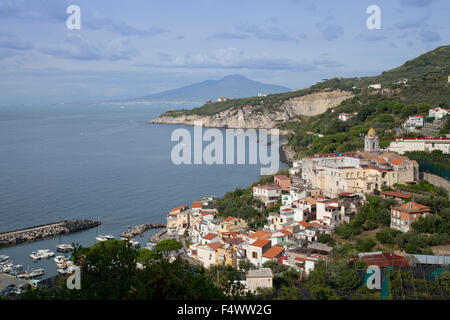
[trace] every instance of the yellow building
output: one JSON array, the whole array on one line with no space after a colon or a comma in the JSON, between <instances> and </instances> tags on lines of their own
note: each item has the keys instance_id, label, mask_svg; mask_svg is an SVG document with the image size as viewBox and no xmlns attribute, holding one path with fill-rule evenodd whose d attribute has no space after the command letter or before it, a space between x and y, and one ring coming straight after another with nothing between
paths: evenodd
<instances>
[{"instance_id":1,"label":"yellow building","mask_svg":"<svg viewBox=\"0 0 450 320\"><path fill-rule=\"evenodd\" d=\"M227 232L239 232L244 231L247 227L247 225L246 221L242 219L229 216L230 217L225 218L220 224L220 233Z\"/></svg>"},{"instance_id":2,"label":"yellow building","mask_svg":"<svg viewBox=\"0 0 450 320\"><path fill-rule=\"evenodd\" d=\"M237 268L237 258L236 251L233 247L233 246L227 243L225 243L220 247L216 249L216 260L215 260L217 265L221 265L230 266L234 268Z\"/></svg>"}]
</instances>

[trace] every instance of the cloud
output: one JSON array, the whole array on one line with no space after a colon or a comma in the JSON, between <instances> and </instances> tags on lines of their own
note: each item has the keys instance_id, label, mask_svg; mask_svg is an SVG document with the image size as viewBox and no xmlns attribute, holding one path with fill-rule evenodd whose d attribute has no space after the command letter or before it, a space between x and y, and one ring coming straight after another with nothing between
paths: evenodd
<instances>
[{"instance_id":1,"label":"cloud","mask_svg":"<svg viewBox=\"0 0 450 320\"><path fill-rule=\"evenodd\" d=\"M80 60L107 60L112 61L123 60L127 60L133 57L137 54L136 50L129 46L126 39L120 37L104 42L94 42L80 35L69 34L61 44L40 48L41 52L52 56L56 58L60 58Z\"/></svg>"},{"instance_id":2,"label":"cloud","mask_svg":"<svg viewBox=\"0 0 450 320\"><path fill-rule=\"evenodd\" d=\"M242 25L237 27L238 30L249 35L251 35L257 39L264 40L270 40L286 42L292 41L297 43L299 39L293 36L288 34L276 27L263 26L257 25Z\"/></svg>"},{"instance_id":3,"label":"cloud","mask_svg":"<svg viewBox=\"0 0 450 320\"><path fill-rule=\"evenodd\" d=\"M208 37L208 39L222 40L233 39L248 39L250 36L248 34L242 33L216 33Z\"/></svg>"},{"instance_id":4,"label":"cloud","mask_svg":"<svg viewBox=\"0 0 450 320\"><path fill-rule=\"evenodd\" d=\"M241 25L236 27L237 32L226 32L216 33L208 37L208 39L221 40L238 39L247 39L252 38L260 40L269 40L283 42L300 42L298 41L306 39L306 34L300 34L296 36L285 32L277 27L272 26L252 25Z\"/></svg>"},{"instance_id":5,"label":"cloud","mask_svg":"<svg viewBox=\"0 0 450 320\"><path fill-rule=\"evenodd\" d=\"M93 13L95 14L87 15L82 21L82 27L86 27L93 30L108 30L112 32L117 33L123 36L133 36L133 35L146 37L150 37L158 35L164 33L168 32L168 30L155 26L150 27L146 29L138 29L125 23L125 22L113 20L109 18L103 16L97 13Z\"/></svg>"},{"instance_id":6,"label":"cloud","mask_svg":"<svg viewBox=\"0 0 450 320\"><path fill-rule=\"evenodd\" d=\"M305 72L317 70L321 67L331 68L341 66L343 66L335 61L324 59L319 59L307 62L305 61L302 62L284 58L272 56L265 54L250 54L235 48L227 48L214 51L210 53L188 53L183 55L175 56L168 54L157 54L161 58L158 63L146 64L141 64L137 66L161 68L177 68L200 69L239 69L262 70L284 70L301 72Z\"/></svg>"},{"instance_id":7,"label":"cloud","mask_svg":"<svg viewBox=\"0 0 450 320\"><path fill-rule=\"evenodd\" d=\"M18 50L28 50L33 48L33 46L30 42L23 40L18 37L14 35L12 35L0 34L0 48L4 48Z\"/></svg>"},{"instance_id":8,"label":"cloud","mask_svg":"<svg viewBox=\"0 0 450 320\"><path fill-rule=\"evenodd\" d=\"M416 7L427 7L431 5L434 1L435 0L401 0L400 2L402 5Z\"/></svg>"},{"instance_id":9,"label":"cloud","mask_svg":"<svg viewBox=\"0 0 450 320\"><path fill-rule=\"evenodd\" d=\"M28 20L33 19L39 19L63 21L67 19L66 8L70 4L67 0L57 1L35 0L31 1L27 0L0 0L0 17L9 18L26 19Z\"/></svg>"},{"instance_id":10,"label":"cloud","mask_svg":"<svg viewBox=\"0 0 450 320\"><path fill-rule=\"evenodd\" d=\"M368 42L377 41L386 40L387 38L387 36L382 34L375 33L371 33L369 34L360 34L355 37L356 39L361 40L370 41Z\"/></svg>"},{"instance_id":11,"label":"cloud","mask_svg":"<svg viewBox=\"0 0 450 320\"><path fill-rule=\"evenodd\" d=\"M432 42L439 41L441 40L441 36L437 33L431 30L426 29L422 29L419 34L419 38L424 42Z\"/></svg>"},{"instance_id":12,"label":"cloud","mask_svg":"<svg viewBox=\"0 0 450 320\"><path fill-rule=\"evenodd\" d=\"M323 38L324 38L328 41L333 41L344 35L344 28L332 22L329 23L323 23L317 24L317 28L321 31Z\"/></svg>"}]
</instances>

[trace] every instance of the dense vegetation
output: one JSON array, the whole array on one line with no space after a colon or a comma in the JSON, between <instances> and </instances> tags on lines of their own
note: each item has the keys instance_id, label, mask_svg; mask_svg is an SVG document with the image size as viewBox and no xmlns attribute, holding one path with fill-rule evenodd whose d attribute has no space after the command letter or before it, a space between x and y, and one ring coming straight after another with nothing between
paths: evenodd
<instances>
[{"instance_id":1,"label":"dense vegetation","mask_svg":"<svg viewBox=\"0 0 450 320\"><path fill-rule=\"evenodd\" d=\"M264 108L271 108L276 109L289 99L320 91L340 89L364 95L372 92L365 90L369 84L381 83L383 88L393 89L388 94L393 99L406 105L411 104L418 104L425 103L438 106L441 105L448 106L450 99L450 90L448 90L447 77L450 73L450 46L443 46L422 55L412 60L397 68L384 72L378 76L357 78L340 78L326 79L306 89L290 92L268 95L264 97L252 97L229 100L221 102L208 103L200 107L189 110L182 110L170 111L165 114L169 116L190 115L212 115L231 108L239 109L245 106L260 106ZM407 83L397 83L404 79L408 79Z\"/></svg>"}]
</instances>

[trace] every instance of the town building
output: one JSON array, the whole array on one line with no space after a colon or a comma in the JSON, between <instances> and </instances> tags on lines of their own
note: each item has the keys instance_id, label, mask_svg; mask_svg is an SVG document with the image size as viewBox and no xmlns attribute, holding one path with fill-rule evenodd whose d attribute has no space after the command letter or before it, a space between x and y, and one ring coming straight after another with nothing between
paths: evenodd
<instances>
[{"instance_id":1,"label":"town building","mask_svg":"<svg viewBox=\"0 0 450 320\"><path fill-rule=\"evenodd\" d=\"M291 179L285 175L275 175L274 178L274 183L279 186L280 186L283 191L287 191L290 189L291 183Z\"/></svg>"},{"instance_id":2,"label":"town building","mask_svg":"<svg viewBox=\"0 0 450 320\"><path fill-rule=\"evenodd\" d=\"M261 268L257 270L249 270L247 274L246 275L246 282L247 286L246 287L247 291L255 293L255 291L256 293L258 288L272 288L273 286L273 279L274 275L271 269L269 268Z\"/></svg>"},{"instance_id":3,"label":"town building","mask_svg":"<svg viewBox=\"0 0 450 320\"><path fill-rule=\"evenodd\" d=\"M222 221L221 220L220 227L220 233L229 232L240 232L246 229L247 225L246 221L242 219L229 216Z\"/></svg>"},{"instance_id":4,"label":"town building","mask_svg":"<svg viewBox=\"0 0 450 320\"><path fill-rule=\"evenodd\" d=\"M410 151L424 151L431 152L435 150L439 150L446 154L450 154L450 139L448 138L400 138L402 139L397 139L391 142L390 146L388 147L390 151L395 152L399 154L403 154Z\"/></svg>"},{"instance_id":5,"label":"town building","mask_svg":"<svg viewBox=\"0 0 450 320\"><path fill-rule=\"evenodd\" d=\"M247 250L247 259L253 264L258 267L259 267L263 264L262 259L263 255L266 251L270 249L271 245L271 240L257 240L249 244Z\"/></svg>"},{"instance_id":6,"label":"town building","mask_svg":"<svg viewBox=\"0 0 450 320\"><path fill-rule=\"evenodd\" d=\"M168 235L176 235L174 234L182 235L186 232L189 227L190 217L190 211L189 207L184 205L185 206L180 206L175 208L170 211L167 217L167 231Z\"/></svg>"},{"instance_id":7,"label":"town building","mask_svg":"<svg viewBox=\"0 0 450 320\"><path fill-rule=\"evenodd\" d=\"M253 186L253 197L263 202L265 206L270 206L276 203L281 197L282 190L280 186L278 185L256 185L258 186Z\"/></svg>"},{"instance_id":8,"label":"town building","mask_svg":"<svg viewBox=\"0 0 450 320\"><path fill-rule=\"evenodd\" d=\"M446 109L438 107L436 108L430 109L429 112L428 116L437 120L437 119L441 119L445 117L449 114L450 114L450 109Z\"/></svg>"},{"instance_id":9,"label":"town building","mask_svg":"<svg viewBox=\"0 0 450 320\"><path fill-rule=\"evenodd\" d=\"M391 207L391 217L390 228L403 232L407 232L412 230L411 224L416 221L421 217L427 217L431 212L430 207L416 203L411 201L402 205L398 206Z\"/></svg>"},{"instance_id":10,"label":"town building","mask_svg":"<svg viewBox=\"0 0 450 320\"><path fill-rule=\"evenodd\" d=\"M344 121L344 122L348 120L353 117L353 114L345 113L340 113L338 118L340 119L338 120Z\"/></svg>"}]
</instances>

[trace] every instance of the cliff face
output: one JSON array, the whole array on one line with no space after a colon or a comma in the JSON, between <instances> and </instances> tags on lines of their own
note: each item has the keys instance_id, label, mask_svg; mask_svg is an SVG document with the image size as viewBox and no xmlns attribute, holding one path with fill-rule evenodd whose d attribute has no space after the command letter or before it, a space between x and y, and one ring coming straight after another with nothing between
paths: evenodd
<instances>
[{"instance_id":1,"label":"cliff face","mask_svg":"<svg viewBox=\"0 0 450 320\"><path fill-rule=\"evenodd\" d=\"M163 115L149 122L155 124L180 124L193 125L195 121L202 121L204 127L217 127L240 128L245 129L252 128L259 129L266 128L268 129L275 128L278 123L288 121L294 117L299 115L312 116L325 112L327 109L335 107L345 100L354 96L351 92L337 90L333 91L326 91L313 93L300 97L292 98L285 101L280 107L276 109L265 108L261 105L250 105L239 108L231 108L210 116L190 115L183 115L174 117Z\"/></svg>"}]
</instances>

